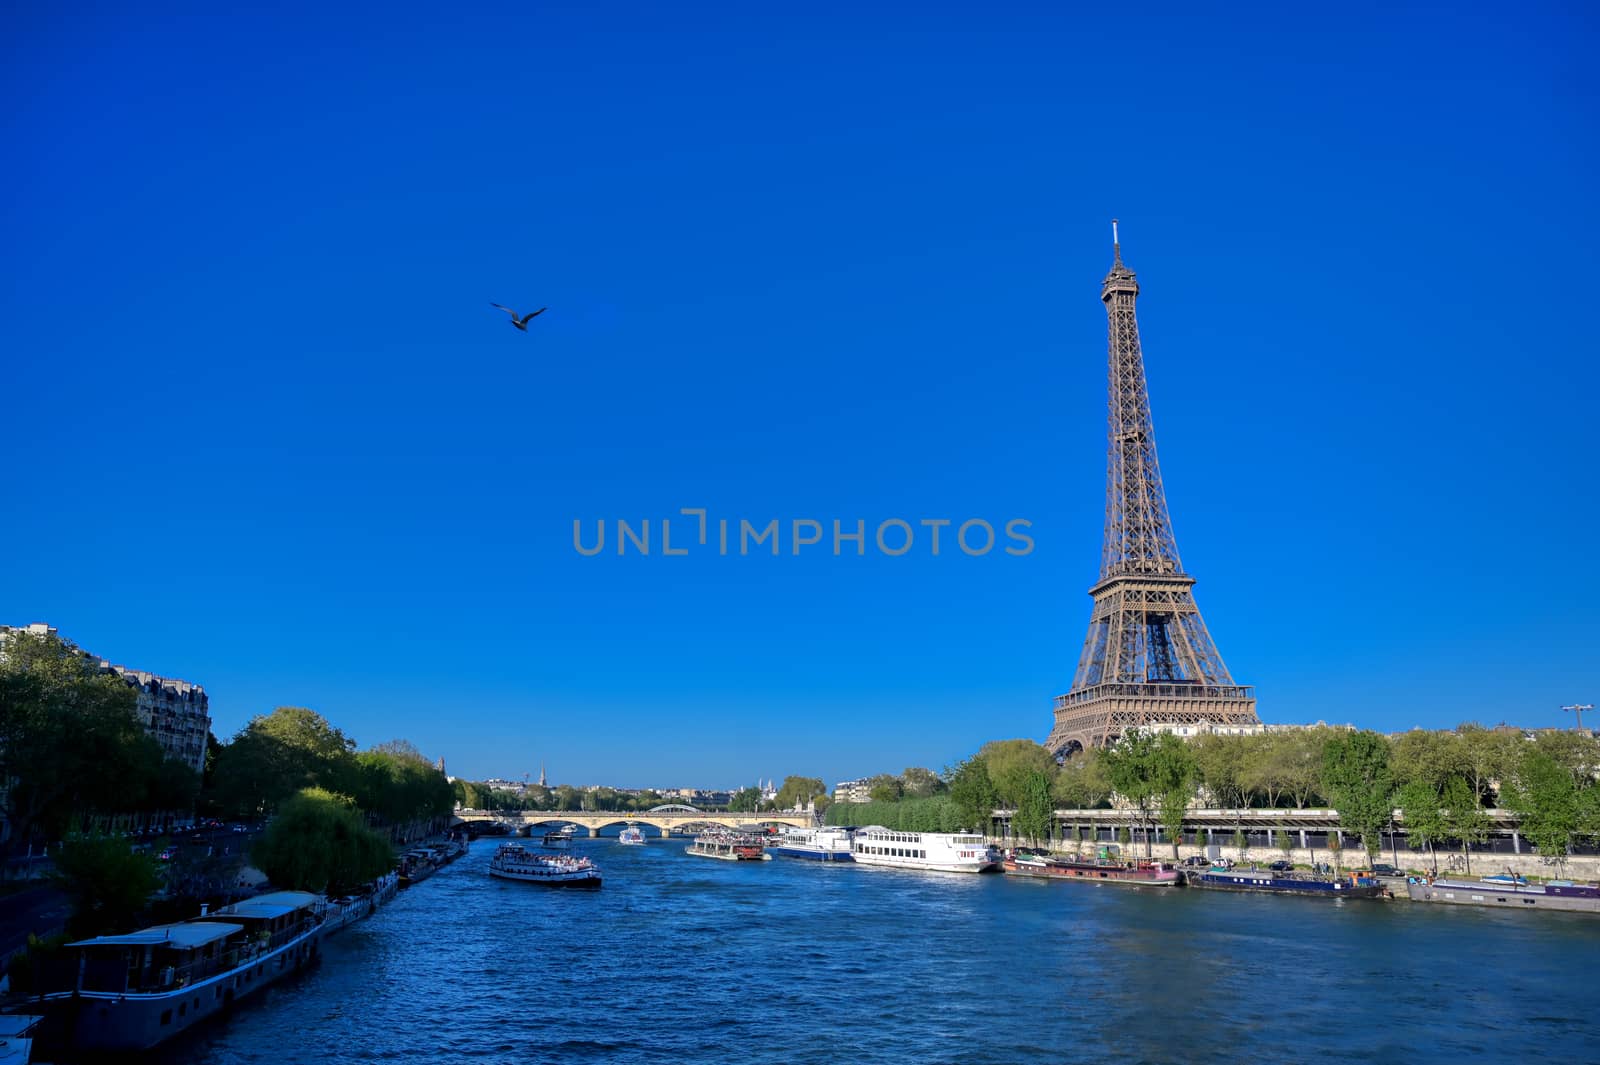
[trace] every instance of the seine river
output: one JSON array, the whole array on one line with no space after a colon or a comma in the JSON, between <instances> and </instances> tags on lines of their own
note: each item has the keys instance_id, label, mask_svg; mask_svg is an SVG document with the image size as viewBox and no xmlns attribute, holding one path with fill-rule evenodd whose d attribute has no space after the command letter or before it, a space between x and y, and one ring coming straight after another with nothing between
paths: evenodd
<instances>
[{"instance_id":1,"label":"seine river","mask_svg":"<svg viewBox=\"0 0 1600 1065\"><path fill-rule=\"evenodd\" d=\"M1335 902L1036 882L1007 877L924 874L790 860L731 864L686 856L682 839L624 848L611 839L577 841L607 874L603 891L571 892L490 880L485 870L496 841L485 839L463 859L401 895L388 909L327 941L320 966L249 1001L233 1017L189 1034L148 1060L163 1063L509 1062L730 1063L1357 1061L1420 1063L1529 1058L1574 1062L1600 1059L1600 1000L1592 971L1600 952L1600 919L1555 913L1531 915L1396 903Z\"/></svg>"}]
</instances>

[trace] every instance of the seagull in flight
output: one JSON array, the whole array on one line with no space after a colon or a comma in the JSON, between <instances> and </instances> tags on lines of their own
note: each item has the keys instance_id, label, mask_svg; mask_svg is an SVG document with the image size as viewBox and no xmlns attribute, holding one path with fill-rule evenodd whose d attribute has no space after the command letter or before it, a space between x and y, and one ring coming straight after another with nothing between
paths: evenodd
<instances>
[{"instance_id":1,"label":"seagull in flight","mask_svg":"<svg viewBox=\"0 0 1600 1065\"><path fill-rule=\"evenodd\" d=\"M542 307L535 311L519 317L516 311L504 306L491 302L491 306L506 312L510 315L510 323L516 328L525 332L529 320L543 313L548 308Z\"/></svg>"}]
</instances>

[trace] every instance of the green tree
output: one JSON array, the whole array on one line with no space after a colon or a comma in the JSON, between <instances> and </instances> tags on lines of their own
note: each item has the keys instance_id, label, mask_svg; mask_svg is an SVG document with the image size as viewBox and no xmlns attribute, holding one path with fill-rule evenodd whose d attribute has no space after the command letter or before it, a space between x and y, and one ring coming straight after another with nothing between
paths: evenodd
<instances>
[{"instance_id":1,"label":"green tree","mask_svg":"<svg viewBox=\"0 0 1600 1065\"><path fill-rule=\"evenodd\" d=\"M355 743L318 714L304 707L279 707L269 714L255 716L218 754L216 774L220 799L224 807L240 817L254 818L270 814L280 802L308 787L319 787L347 795L356 791Z\"/></svg>"},{"instance_id":2,"label":"green tree","mask_svg":"<svg viewBox=\"0 0 1600 1065\"><path fill-rule=\"evenodd\" d=\"M1173 858L1177 858L1183 823L1190 804L1196 794L1198 773L1192 753L1187 743L1170 733L1163 733L1157 738L1153 770L1155 775L1156 803L1159 820L1167 833L1173 849Z\"/></svg>"},{"instance_id":3,"label":"green tree","mask_svg":"<svg viewBox=\"0 0 1600 1065\"><path fill-rule=\"evenodd\" d=\"M266 831L251 849L251 860L279 887L336 894L345 893L389 871L395 859L387 839L367 827L351 800L322 789L305 789L283 802Z\"/></svg>"},{"instance_id":4,"label":"green tree","mask_svg":"<svg viewBox=\"0 0 1600 1065\"><path fill-rule=\"evenodd\" d=\"M1571 772L1548 751L1535 748L1524 752L1511 779L1502 783L1501 794L1505 804L1519 815L1521 831L1538 849L1542 856L1564 860L1581 825L1582 804L1580 789Z\"/></svg>"},{"instance_id":5,"label":"green tree","mask_svg":"<svg viewBox=\"0 0 1600 1065\"><path fill-rule=\"evenodd\" d=\"M69 836L55 852L53 878L72 902L69 931L76 938L130 930L158 886L158 872L154 861L146 854L134 852L126 840L101 835Z\"/></svg>"},{"instance_id":6,"label":"green tree","mask_svg":"<svg viewBox=\"0 0 1600 1065\"><path fill-rule=\"evenodd\" d=\"M1490 818L1479 804L1478 794L1466 778L1457 776L1448 781L1442 800L1445 811L1447 835L1461 842L1467 871L1470 875L1470 855L1472 845L1480 845L1488 839L1492 826Z\"/></svg>"},{"instance_id":7,"label":"green tree","mask_svg":"<svg viewBox=\"0 0 1600 1065\"><path fill-rule=\"evenodd\" d=\"M1025 739L990 741L980 749L979 756L983 759L988 775L994 786L1000 806L1015 810L1024 798L1033 771L1044 772L1048 777L1054 774L1056 767L1053 755L1037 742Z\"/></svg>"},{"instance_id":8,"label":"green tree","mask_svg":"<svg viewBox=\"0 0 1600 1065\"><path fill-rule=\"evenodd\" d=\"M1414 729L1395 738L1391 744L1391 767L1395 782L1402 786L1419 781L1439 795L1451 777L1465 774L1469 767L1466 746L1461 737L1454 732Z\"/></svg>"},{"instance_id":9,"label":"green tree","mask_svg":"<svg viewBox=\"0 0 1600 1065\"><path fill-rule=\"evenodd\" d=\"M1304 808L1319 788L1323 749L1327 738L1334 730L1322 728L1281 730L1240 737L1242 752L1239 779L1246 793L1244 806L1255 802L1270 808L1279 808L1287 798L1295 807Z\"/></svg>"},{"instance_id":10,"label":"green tree","mask_svg":"<svg viewBox=\"0 0 1600 1065\"><path fill-rule=\"evenodd\" d=\"M914 798L928 798L945 790L945 783L938 775L930 769L919 767L907 767L902 773L900 778L903 796Z\"/></svg>"},{"instance_id":11,"label":"green tree","mask_svg":"<svg viewBox=\"0 0 1600 1065\"><path fill-rule=\"evenodd\" d=\"M1494 782L1503 780L1514 771L1524 741L1518 732L1486 729L1478 725L1467 723L1458 727L1457 732L1461 739L1463 773L1480 801L1489 798Z\"/></svg>"},{"instance_id":12,"label":"green tree","mask_svg":"<svg viewBox=\"0 0 1600 1065\"><path fill-rule=\"evenodd\" d=\"M137 693L116 674L101 669L98 661L57 636L11 633L0 655L0 775L5 815L10 827L5 847L25 845L37 835L57 839L79 814L129 812L148 808L153 798L168 798L172 767L165 764L160 746L141 725L136 714ZM192 779L184 776L179 787L191 787Z\"/></svg>"},{"instance_id":13,"label":"green tree","mask_svg":"<svg viewBox=\"0 0 1600 1065\"><path fill-rule=\"evenodd\" d=\"M1135 730L1123 735L1116 744L1106 750L1106 763L1108 775L1117 795L1134 807L1145 835L1147 855L1150 849L1150 830L1153 814L1162 796L1164 777L1164 748L1158 734L1142 730Z\"/></svg>"},{"instance_id":14,"label":"green tree","mask_svg":"<svg viewBox=\"0 0 1600 1065\"><path fill-rule=\"evenodd\" d=\"M359 808L392 825L424 823L451 813L457 791L440 770L410 743L395 740L354 756L354 770L350 777L353 784L352 796Z\"/></svg>"},{"instance_id":15,"label":"green tree","mask_svg":"<svg viewBox=\"0 0 1600 1065\"><path fill-rule=\"evenodd\" d=\"M1243 780L1247 751L1247 742L1251 737L1218 733L1206 733L1198 736L1191 742L1191 750L1199 780L1210 796L1212 802L1224 808L1236 809L1244 805L1246 790Z\"/></svg>"},{"instance_id":16,"label":"green tree","mask_svg":"<svg viewBox=\"0 0 1600 1065\"><path fill-rule=\"evenodd\" d=\"M872 801L891 803L899 800L903 795L903 784L899 778L889 774L878 774L868 778L869 788L869 795Z\"/></svg>"},{"instance_id":17,"label":"green tree","mask_svg":"<svg viewBox=\"0 0 1600 1065\"><path fill-rule=\"evenodd\" d=\"M1276 843L1286 859L1290 858L1295 845L1294 833L1290 830L1281 827L1275 830Z\"/></svg>"},{"instance_id":18,"label":"green tree","mask_svg":"<svg viewBox=\"0 0 1600 1065\"><path fill-rule=\"evenodd\" d=\"M1341 824L1359 835L1370 859L1375 856L1381 844L1381 833L1392 817L1393 780L1389 765L1389 747L1383 737L1373 731L1336 733L1327 739L1323 751L1322 789L1333 802L1339 813Z\"/></svg>"},{"instance_id":19,"label":"green tree","mask_svg":"<svg viewBox=\"0 0 1600 1065\"><path fill-rule=\"evenodd\" d=\"M993 814L999 803L999 799L984 759L981 755L974 755L947 772L949 795L960 821L960 829L976 831L987 835L990 830Z\"/></svg>"},{"instance_id":20,"label":"green tree","mask_svg":"<svg viewBox=\"0 0 1600 1065\"><path fill-rule=\"evenodd\" d=\"M1012 821L1013 829L1017 836L1026 838L1031 842L1035 843L1050 836L1053 813L1050 792L1050 777L1045 771L1036 768L1028 771L1022 785L1022 793L1016 806Z\"/></svg>"},{"instance_id":21,"label":"green tree","mask_svg":"<svg viewBox=\"0 0 1600 1065\"><path fill-rule=\"evenodd\" d=\"M732 796L729 806L730 812L756 812L759 808L761 800L761 790L752 786L741 789Z\"/></svg>"},{"instance_id":22,"label":"green tree","mask_svg":"<svg viewBox=\"0 0 1600 1065\"><path fill-rule=\"evenodd\" d=\"M1447 833L1447 822L1439 794L1424 775L1412 779L1399 790L1398 799L1410 845L1427 849L1431 867L1438 868L1434 844Z\"/></svg>"},{"instance_id":23,"label":"green tree","mask_svg":"<svg viewBox=\"0 0 1600 1065\"><path fill-rule=\"evenodd\" d=\"M1103 751L1097 748L1080 752L1071 757L1060 767L1052 782L1052 798L1057 805L1066 809L1091 809L1101 807L1109 801L1113 791L1106 769Z\"/></svg>"},{"instance_id":24,"label":"green tree","mask_svg":"<svg viewBox=\"0 0 1600 1065\"><path fill-rule=\"evenodd\" d=\"M826 786L820 778L791 775L786 777L777 792L776 804L779 809L801 809L809 803L826 794Z\"/></svg>"}]
</instances>

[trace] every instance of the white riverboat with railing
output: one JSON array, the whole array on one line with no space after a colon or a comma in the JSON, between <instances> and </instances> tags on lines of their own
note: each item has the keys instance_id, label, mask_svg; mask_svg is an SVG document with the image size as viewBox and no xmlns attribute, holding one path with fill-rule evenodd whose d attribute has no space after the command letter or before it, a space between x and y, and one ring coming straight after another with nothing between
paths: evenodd
<instances>
[{"instance_id":1,"label":"white riverboat with railing","mask_svg":"<svg viewBox=\"0 0 1600 1065\"><path fill-rule=\"evenodd\" d=\"M640 826L634 822L628 822L618 835L618 843L624 845L645 845L646 838Z\"/></svg>"},{"instance_id":2,"label":"white riverboat with railing","mask_svg":"<svg viewBox=\"0 0 1600 1065\"><path fill-rule=\"evenodd\" d=\"M853 829L838 827L822 827L818 828L790 828L769 842L766 849L779 856L822 861L852 862L852 841L854 833Z\"/></svg>"},{"instance_id":3,"label":"white riverboat with railing","mask_svg":"<svg viewBox=\"0 0 1600 1065\"><path fill-rule=\"evenodd\" d=\"M979 873L999 870L1001 857L989 847L983 836L973 833L905 832L876 826L857 830L852 841L852 856L855 862L863 865L945 872Z\"/></svg>"},{"instance_id":4,"label":"white riverboat with railing","mask_svg":"<svg viewBox=\"0 0 1600 1065\"><path fill-rule=\"evenodd\" d=\"M762 838L744 833L722 829L716 829L699 833L684 852L689 855L731 861L770 861L772 856L765 851Z\"/></svg>"},{"instance_id":5,"label":"white riverboat with railing","mask_svg":"<svg viewBox=\"0 0 1600 1065\"><path fill-rule=\"evenodd\" d=\"M500 844L490 861L489 872L492 877L555 886L598 888L603 884L600 871L589 858L562 854L545 854L534 851L516 843Z\"/></svg>"}]
</instances>

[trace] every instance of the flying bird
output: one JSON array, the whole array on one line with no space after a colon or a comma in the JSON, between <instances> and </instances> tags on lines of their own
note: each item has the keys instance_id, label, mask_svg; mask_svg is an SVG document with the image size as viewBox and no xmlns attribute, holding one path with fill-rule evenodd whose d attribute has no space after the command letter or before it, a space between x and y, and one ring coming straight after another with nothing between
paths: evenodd
<instances>
[{"instance_id":1,"label":"flying bird","mask_svg":"<svg viewBox=\"0 0 1600 1065\"><path fill-rule=\"evenodd\" d=\"M517 312L507 307L491 302L491 306L506 312L510 315L510 323L519 330L526 331L526 323L531 319L544 312L548 308L542 307L519 318Z\"/></svg>"}]
</instances>

